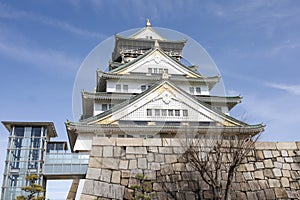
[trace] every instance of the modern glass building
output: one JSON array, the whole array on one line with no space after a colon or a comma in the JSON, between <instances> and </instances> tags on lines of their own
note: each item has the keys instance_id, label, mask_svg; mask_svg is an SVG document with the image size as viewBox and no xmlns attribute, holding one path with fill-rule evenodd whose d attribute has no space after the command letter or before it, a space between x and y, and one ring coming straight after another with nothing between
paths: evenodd
<instances>
[{"instance_id":1,"label":"modern glass building","mask_svg":"<svg viewBox=\"0 0 300 200\"><path fill-rule=\"evenodd\" d=\"M39 175L39 179L36 183L44 187L46 186L46 182L43 177L44 169L44 160L46 155L47 143L52 137L56 137L57 135L56 131L52 122L2 122L9 132L7 151L3 181L1 199L6 200L11 200L18 196L27 194L21 190L21 187L27 185L25 178L26 175L31 174L35 174Z\"/></svg>"}]
</instances>

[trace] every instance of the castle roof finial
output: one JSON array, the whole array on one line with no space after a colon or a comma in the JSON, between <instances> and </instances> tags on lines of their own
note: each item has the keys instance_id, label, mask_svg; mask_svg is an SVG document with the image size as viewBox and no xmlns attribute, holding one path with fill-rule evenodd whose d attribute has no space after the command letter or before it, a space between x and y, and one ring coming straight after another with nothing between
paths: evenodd
<instances>
[{"instance_id":1,"label":"castle roof finial","mask_svg":"<svg viewBox=\"0 0 300 200\"><path fill-rule=\"evenodd\" d=\"M159 48L160 47L159 44L158 40L155 40L155 42L154 47Z\"/></svg>"},{"instance_id":2,"label":"castle roof finial","mask_svg":"<svg viewBox=\"0 0 300 200\"><path fill-rule=\"evenodd\" d=\"M151 27L151 24L149 19L147 17L146 22L146 27Z\"/></svg>"}]
</instances>

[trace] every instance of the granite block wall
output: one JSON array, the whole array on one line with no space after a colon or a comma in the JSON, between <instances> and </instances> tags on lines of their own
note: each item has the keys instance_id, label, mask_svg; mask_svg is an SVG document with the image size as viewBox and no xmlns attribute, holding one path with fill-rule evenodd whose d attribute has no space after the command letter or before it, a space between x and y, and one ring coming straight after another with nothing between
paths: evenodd
<instances>
[{"instance_id":1,"label":"granite block wall","mask_svg":"<svg viewBox=\"0 0 300 200\"><path fill-rule=\"evenodd\" d=\"M90 155L89 165L83 190L80 198L85 200L94 199L132 199L133 195L133 191L130 187L140 184L135 175L141 174L151 181L148 195L155 199L211 199L212 196L208 186L191 167L182 156L185 150L180 139L164 139L116 138L112 139L104 138L94 138L92 148ZM300 142L277 143L269 142L257 142L254 151L251 151L242 164L237 170L232 186L231 199L246 199L250 200L261 199L300 199Z\"/></svg>"}]
</instances>

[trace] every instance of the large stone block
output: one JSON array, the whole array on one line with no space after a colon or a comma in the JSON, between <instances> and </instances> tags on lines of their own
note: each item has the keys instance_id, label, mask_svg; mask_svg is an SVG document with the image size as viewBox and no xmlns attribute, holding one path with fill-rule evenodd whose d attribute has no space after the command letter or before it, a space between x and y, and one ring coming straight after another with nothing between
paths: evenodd
<instances>
[{"instance_id":1,"label":"large stone block","mask_svg":"<svg viewBox=\"0 0 300 200\"><path fill-rule=\"evenodd\" d=\"M262 190L256 192L257 194L257 196L259 200L266 199L265 192Z\"/></svg>"},{"instance_id":2,"label":"large stone block","mask_svg":"<svg viewBox=\"0 0 300 200\"><path fill-rule=\"evenodd\" d=\"M269 199L271 200L272 198L272 200L275 199L275 194L273 189L265 189L266 199L270 200Z\"/></svg>"},{"instance_id":3,"label":"large stone block","mask_svg":"<svg viewBox=\"0 0 300 200\"><path fill-rule=\"evenodd\" d=\"M102 155L103 147L101 146L92 146L91 153L90 151L90 156L101 157L102 157Z\"/></svg>"},{"instance_id":4,"label":"large stone block","mask_svg":"<svg viewBox=\"0 0 300 200\"><path fill-rule=\"evenodd\" d=\"M286 188L275 188L275 195L277 199L287 199L288 197L287 193L285 189Z\"/></svg>"},{"instance_id":5,"label":"large stone block","mask_svg":"<svg viewBox=\"0 0 300 200\"><path fill-rule=\"evenodd\" d=\"M243 172L243 177L244 175L245 180L252 180L253 178L251 174L251 172Z\"/></svg>"},{"instance_id":6,"label":"large stone block","mask_svg":"<svg viewBox=\"0 0 300 200\"><path fill-rule=\"evenodd\" d=\"M160 170L160 164L158 163L153 162L151 163L150 164L150 169L153 170Z\"/></svg>"},{"instance_id":7,"label":"large stone block","mask_svg":"<svg viewBox=\"0 0 300 200\"><path fill-rule=\"evenodd\" d=\"M173 148L171 147L158 147L159 151L159 153L164 154L172 154L173 152Z\"/></svg>"},{"instance_id":8,"label":"large stone block","mask_svg":"<svg viewBox=\"0 0 300 200\"><path fill-rule=\"evenodd\" d=\"M286 170L291 170L291 167L289 163L283 163L283 167L282 168Z\"/></svg>"},{"instance_id":9,"label":"large stone block","mask_svg":"<svg viewBox=\"0 0 300 200\"><path fill-rule=\"evenodd\" d=\"M263 169L264 167L264 166L263 162L255 162L255 165L256 169Z\"/></svg>"},{"instance_id":10,"label":"large stone block","mask_svg":"<svg viewBox=\"0 0 300 200\"><path fill-rule=\"evenodd\" d=\"M280 181L276 179L268 179L269 186L272 188L277 188L281 187Z\"/></svg>"},{"instance_id":11,"label":"large stone block","mask_svg":"<svg viewBox=\"0 0 300 200\"><path fill-rule=\"evenodd\" d=\"M279 157L280 155L280 151L276 150L273 150L272 153L273 157Z\"/></svg>"},{"instance_id":12,"label":"large stone block","mask_svg":"<svg viewBox=\"0 0 300 200\"><path fill-rule=\"evenodd\" d=\"M246 192L248 200L249 199L254 200L258 200L257 196L255 192Z\"/></svg>"},{"instance_id":13,"label":"large stone block","mask_svg":"<svg viewBox=\"0 0 300 200\"><path fill-rule=\"evenodd\" d=\"M112 174L111 182L114 183L119 184L121 180L121 172L119 171L113 171Z\"/></svg>"},{"instance_id":14,"label":"large stone block","mask_svg":"<svg viewBox=\"0 0 300 200\"><path fill-rule=\"evenodd\" d=\"M247 171L254 171L254 167L252 163L246 163L245 166Z\"/></svg>"},{"instance_id":15,"label":"large stone block","mask_svg":"<svg viewBox=\"0 0 300 200\"><path fill-rule=\"evenodd\" d=\"M104 146L103 149L103 157L113 157L113 146Z\"/></svg>"},{"instance_id":16,"label":"large stone block","mask_svg":"<svg viewBox=\"0 0 300 200\"><path fill-rule=\"evenodd\" d=\"M153 162L154 160L154 153L148 153L146 156L148 162Z\"/></svg>"},{"instance_id":17,"label":"large stone block","mask_svg":"<svg viewBox=\"0 0 300 200\"><path fill-rule=\"evenodd\" d=\"M276 145L277 149L282 150L298 149L297 148L297 146L295 142L277 142Z\"/></svg>"},{"instance_id":18,"label":"large stone block","mask_svg":"<svg viewBox=\"0 0 300 200\"><path fill-rule=\"evenodd\" d=\"M93 137L92 145L95 146L113 146L115 145L115 141L112 139L110 139L106 137L100 137L102 138L98 137Z\"/></svg>"},{"instance_id":19,"label":"large stone block","mask_svg":"<svg viewBox=\"0 0 300 200\"><path fill-rule=\"evenodd\" d=\"M83 194L80 195L80 200L94 200L98 197L95 196Z\"/></svg>"},{"instance_id":20,"label":"large stone block","mask_svg":"<svg viewBox=\"0 0 300 200\"><path fill-rule=\"evenodd\" d=\"M154 155L155 159L155 162L162 163L164 163L165 162L164 157L165 159L164 155L160 154L159 155L158 153Z\"/></svg>"},{"instance_id":21,"label":"large stone block","mask_svg":"<svg viewBox=\"0 0 300 200\"><path fill-rule=\"evenodd\" d=\"M120 160L119 167L119 169L128 169L128 162L130 161L126 160Z\"/></svg>"},{"instance_id":22,"label":"large stone block","mask_svg":"<svg viewBox=\"0 0 300 200\"><path fill-rule=\"evenodd\" d=\"M282 187L290 187L289 180L288 178L284 177L282 177L281 180Z\"/></svg>"},{"instance_id":23,"label":"large stone block","mask_svg":"<svg viewBox=\"0 0 300 200\"><path fill-rule=\"evenodd\" d=\"M248 183L251 190L252 191L256 191L260 190L260 185L259 187L258 181L249 181Z\"/></svg>"},{"instance_id":24,"label":"large stone block","mask_svg":"<svg viewBox=\"0 0 300 200\"><path fill-rule=\"evenodd\" d=\"M186 171L186 168L184 163L176 163L172 165L174 166L173 167L174 171L180 171L178 172Z\"/></svg>"},{"instance_id":25,"label":"large stone block","mask_svg":"<svg viewBox=\"0 0 300 200\"><path fill-rule=\"evenodd\" d=\"M88 168L86 176L87 179L90 179L99 180L101 175L101 169L92 168Z\"/></svg>"},{"instance_id":26,"label":"large stone block","mask_svg":"<svg viewBox=\"0 0 300 200\"><path fill-rule=\"evenodd\" d=\"M298 170L299 172L300 168L300 163L291 163L291 166L292 170L296 170L297 171Z\"/></svg>"},{"instance_id":27,"label":"large stone block","mask_svg":"<svg viewBox=\"0 0 300 200\"><path fill-rule=\"evenodd\" d=\"M139 158L137 159L138 163L138 168L143 169L147 169L147 162L146 158Z\"/></svg>"},{"instance_id":28,"label":"large stone block","mask_svg":"<svg viewBox=\"0 0 300 200\"><path fill-rule=\"evenodd\" d=\"M148 152L157 153L158 153L158 147L154 147L151 146L147 147L148 151Z\"/></svg>"},{"instance_id":29,"label":"large stone block","mask_svg":"<svg viewBox=\"0 0 300 200\"><path fill-rule=\"evenodd\" d=\"M273 168L274 167L273 163L271 159L267 159L263 161L265 168Z\"/></svg>"},{"instance_id":30,"label":"large stone block","mask_svg":"<svg viewBox=\"0 0 300 200\"><path fill-rule=\"evenodd\" d=\"M144 173L145 179L150 180L156 180L156 171L154 170L144 170Z\"/></svg>"},{"instance_id":31,"label":"large stone block","mask_svg":"<svg viewBox=\"0 0 300 200\"><path fill-rule=\"evenodd\" d=\"M297 148L300 149L300 142L296 142Z\"/></svg>"},{"instance_id":32,"label":"large stone block","mask_svg":"<svg viewBox=\"0 0 300 200\"><path fill-rule=\"evenodd\" d=\"M136 169L137 167L137 160L129 160L129 169Z\"/></svg>"},{"instance_id":33,"label":"large stone block","mask_svg":"<svg viewBox=\"0 0 300 200\"><path fill-rule=\"evenodd\" d=\"M116 147L116 145L113 149L113 157L121 157L125 155L125 150L120 147Z\"/></svg>"},{"instance_id":34,"label":"large stone block","mask_svg":"<svg viewBox=\"0 0 300 200\"><path fill-rule=\"evenodd\" d=\"M147 150L146 147L135 147L129 146L127 147L126 148L126 154L147 154Z\"/></svg>"},{"instance_id":35,"label":"large stone block","mask_svg":"<svg viewBox=\"0 0 300 200\"><path fill-rule=\"evenodd\" d=\"M257 160L263 160L264 158L263 151L261 150L256 150L255 153Z\"/></svg>"},{"instance_id":36,"label":"large stone block","mask_svg":"<svg viewBox=\"0 0 300 200\"><path fill-rule=\"evenodd\" d=\"M160 138L151 138L147 139L143 139L143 146L151 146L155 147L162 146L162 139Z\"/></svg>"},{"instance_id":37,"label":"large stone block","mask_svg":"<svg viewBox=\"0 0 300 200\"><path fill-rule=\"evenodd\" d=\"M261 189L265 189L269 188L269 186L267 180L258 180L258 184L259 184Z\"/></svg>"},{"instance_id":38,"label":"large stone block","mask_svg":"<svg viewBox=\"0 0 300 200\"><path fill-rule=\"evenodd\" d=\"M272 158L273 157L272 152L273 151L267 150L263 150L264 157L267 158Z\"/></svg>"},{"instance_id":39,"label":"large stone block","mask_svg":"<svg viewBox=\"0 0 300 200\"><path fill-rule=\"evenodd\" d=\"M187 142L187 140L184 136L183 138L172 138L171 142L171 146L175 147L179 147L179 148L181 147L186 148L187 144L186 146Z\"/></svg>"},{"instance_id":40,"label":"large stone block","mask_svg":"<svg viewBox=\"0 0 300 200\"><path fill-rule=\"evenodd\" d=\"M285 162L289 163L293 163L293 161L294 163L293 158L289 157L285 157Z\"/></svg>"},{"instance_id":41,"label":"large stone block","mask_svg":"<svg viewBox=\"0 0 300 200\"><path fill-rule=\"evenodd\" d=\"M104 158L92 157L91 159L90 157L89 163L89 167L92 168L99 168L114 169L118 169L119 167L119 161L120 161L119 159L111 158Z\"/></svg>"},{"instance_id":42,"label":"large stone block","mask_svg":"<svg viewBox=\"0 0 300 200\"><path fill-rule=\"evenodd\" d=\"M262 170L258 170L260 171L255 171L254 174L254 178L257 179L264 179L264 175Z\"/></svg>"},{"instance_id":43,"label":"large stone block","mask_svg":"<svg viewBox=\"0 0 300 200\"><path fill-rule=\"evenodd\" d=\"M143 146L143 138L116 138L116 145L119 146Z\"/></svg>"},{"instance_id":44,"label":"large stone block","mask_svg":"<svg viewBox=\"0 0 300 200\"><path fill-rule=\"evenodd\" d=\"M274 168L273 171L275 177L282 177L282 173L280 169Z\"/></svg>"},{"instance_id":45,"label":"large stone block","mask_svg":"<svg viewBox=\"0 0 300 200\"><path fill-rule=\"evenodd\" d=\"M290 170L287 170L283 169L282 172L283 177L287 177L287 178L291 177Z\"/></svg>"},{"instance_id":46,"label":"large stone block","mask_svg":"<svg viewBox=\"0 0 300 200\"><path fill-rule=\"evenodd\" d=\"M279 162L274 161L276 162L273 163L275 168L282 169L283 165L283 163Z\"/></svg>"},{"instance_id":47,"label":"large stone block","mask_svg":"<svg viewBox=\"0 0 300 200\"><path fill-rule=\"evenodd\" d=\"M265 150L268 149L273 150L271 149L276 149L276 143L272 142L256 142L255 144L255 148L257 149L261 149Z\"/></svg>"},{"instance_id":48,"label":"large stone block","mask_svg":"<svg viewBox=\"0 0 300 200\"><path fill-rule=\"evenodd\" d=\"M267 178L274 178L274 175L272 169L264 169L264 176Z\"/></svg>"},{"instance_id":49,"label":"large stone block","mask_svg":"<svg viewBox=\"0 0 300 200\"><path fill-rule=\"evenodd\" d=\"M102 169L101 173L100 180L106 182L110 182L111 180L112 171L107 169Z\"/></svg>"},{"instance_id":50,"label":"large stone block","mask_svg":"<svg viewBox=\"0 0 300 200\"><path fill-rule=\"evenodd\" d=\"M93 191L94 185L94 181L92 180L86 179L84 183L83 189L82 190L82 194L93 195L94 193L94 189Z\"/></svg>"},{"instance_id":51,"label":"large stone block","mask_svg":"<svg viewBox=\"0 0 300 200\"><path fill-rule=\"evenodd\" d=\"M177 155L165 155L165 163L173 163L177 162Z\"/></svg>"}]
</instances>

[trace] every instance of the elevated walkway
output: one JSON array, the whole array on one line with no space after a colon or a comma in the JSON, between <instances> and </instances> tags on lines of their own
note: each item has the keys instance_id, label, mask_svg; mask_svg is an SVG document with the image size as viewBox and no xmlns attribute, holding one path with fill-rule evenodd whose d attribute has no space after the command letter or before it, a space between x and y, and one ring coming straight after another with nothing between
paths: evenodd
<instances>
[{"instance_id":1,"label":"elevated walkway","mask_svg":"<svg viewBox=\"0 0 300 200\"><path fill-rule=\"evenodd\" d=\"M85 178L86 173L88 168L89 154L87 153L47 153L46 156L45 162L44 175L47 180L69 179L80 179Z\"/></svg>"}]
</instances>

